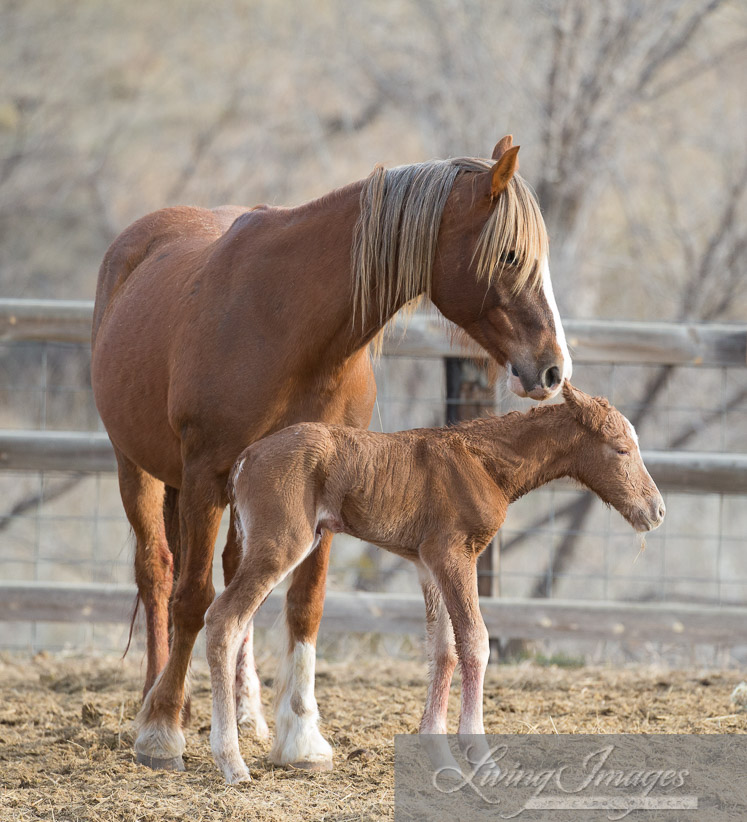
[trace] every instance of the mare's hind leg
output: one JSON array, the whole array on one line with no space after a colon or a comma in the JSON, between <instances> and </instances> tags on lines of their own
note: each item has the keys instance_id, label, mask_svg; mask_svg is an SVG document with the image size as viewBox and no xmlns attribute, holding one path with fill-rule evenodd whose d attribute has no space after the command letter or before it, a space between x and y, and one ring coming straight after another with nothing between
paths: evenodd
<instances>
[{"instance_id":1,"label":"mare's hind leg","mask_svg":"<svg viewBox=\"0 0 747 822\"><path fill-rule=\"evenodd\" d=\"M167 662L169 651L169 600L173 579L172 556L167 543L163 517L164 485L132 462L116 449L120 490L125 512L136 537L135 562L135 577L146 618L147 638L147 667L144 696L148 693L156 678Z\"/></svg>"},{"instance_id":2,"label":"mare's hind leg","mask_svg":"<svg viewBox=\"0 0 747 822\"><path fill-rule=\"evenodd\" d=\"M315 770L330 770L332 766L332 749L318 729L319 714L314 694L314 681L316 650L316 638L322 614L329 553L332 535L325 530L318 546L295 571L286 597L287 648L277 676L276 715L276 737L269 759L275 764Z\"/></svg>"},{"instance_id":3,"label":"mare's hind leg","mask_svg":"<svg viewBox=\"0 0 747 822\"><path fill-rule=\"evenodd\" d=\"M262 710L260 684L254 660L253 645L254 631L253 620L250 620L238 650L236 661L236 679L235 683L236 715L238 724L251 730L258 739L262 741L269 739L269 730ZM222 555L225 587L228 587L240 566L242 552L241 541L238 533L236 516L232 506L227 542Z\"/></svg>"},{"instance_id":4,"label":"mare's hind leg","mask_svg":"<svg viewBox=\"0 0 747 822\"><path fill-rule=\"evenodd\" d=\"M237 721L238 725L248 728L258 740L263 741L269 739L269 730L262 710L260 682L255 664L253 650L254 626L251 619L240 644L237 656L236 668L235 694Z\"/></svg>"},{"instance_id":5,"label":"mare's hind leg","mask_svg":"<svg viewBox=\"0 0 747 822\"><path fill-rule=\"evenodd\" d=\"M212 581L212 562L215 540L225 502L224 483L211 472L204 470L202 463L193 460L191 465L185 464L179 496L179 509L181 525L181 548L179 575L172 601L172 617L173 635L168 661L146 698L136 720L137 734L135 745L138 761L151 767L183 770L182 754L186 743L180 725L180 716L184 702L186 679L193 646L204 619L204 615L214 596Z\"/></svg>"}]
</instances>

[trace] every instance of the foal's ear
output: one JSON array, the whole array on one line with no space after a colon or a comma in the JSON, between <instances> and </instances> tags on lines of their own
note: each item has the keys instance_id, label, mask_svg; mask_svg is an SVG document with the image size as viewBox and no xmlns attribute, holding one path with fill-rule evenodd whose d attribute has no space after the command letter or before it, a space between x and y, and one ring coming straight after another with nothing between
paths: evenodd
<instances>
[{"instance_id":1,"label":"foal's ear","mask_svg":"<svg viewBox=\"0 0 747 822\"><path fill-rule=\"evenodd\" d=\"M505 151L492 168L490 172L491 178L491 189L490 194L491 200L497 198L507 187L511 179L518 168L518 156L519 146L513 146Z\"/></svg>"},{"instance_id":2,"label":"foal's ear","mask_svg":"<svg viewBox=\"0 0 747 822\"><path fill-rule=\"evenodd\" d=\"M512 147L513 144L512 135L506 135L497 143L491 156L492 160L499 160L508 149Z\"/></svg>"},{"instance_id":3,"label":"foal's ear","mask_svg":"<svg viewBox=\"0 0 747 822\"><path fill-rule=\"evenodd\" d=\"M607 399L600 397L593 397L573 387L569 381L565 380L562 388L563 396L575 419L589 430L598 431L602 429L610 410L610 405Z\"/></svg>"}]
</instances>

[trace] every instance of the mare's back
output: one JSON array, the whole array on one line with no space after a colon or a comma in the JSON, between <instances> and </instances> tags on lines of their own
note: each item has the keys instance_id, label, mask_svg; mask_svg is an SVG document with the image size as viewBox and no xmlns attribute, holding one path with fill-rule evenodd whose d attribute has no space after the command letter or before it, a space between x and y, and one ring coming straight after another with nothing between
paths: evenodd
<instances>
[{"instance_id":1,"label":"mare's back","mask_svg":"<svg viewBox=\"0 0 747 822\"><path fill-rule=\"evenodd\" d=\"M125 229L112 243L106 253L99 271L93 321L92 340L94 344L106 309L133 273L145 265L150 275L158 276L159 270L185 274L185 268L174 264L182 254L198 254L226 233L237 218L249 210L243 207L233 206L223 206L212 210L190 207L165 208L144 216Z\"/></svg>"}]
</instances>

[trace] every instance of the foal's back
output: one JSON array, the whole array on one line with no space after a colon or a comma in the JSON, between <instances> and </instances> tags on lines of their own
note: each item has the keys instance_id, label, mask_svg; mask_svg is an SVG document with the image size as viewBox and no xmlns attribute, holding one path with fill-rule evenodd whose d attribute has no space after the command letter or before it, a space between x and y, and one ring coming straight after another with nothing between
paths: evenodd
<instances>
[{"instance_id":1,"label":"foal's back","mask_svg":"<svg viewBox=\"0 0 747 822\"><path fill-rule=\"evenodd\" d=\"M250 446L239 458L232 480L235 505L254 530L271 521L273 531L281 521L302 520L313 529L324 528L338 532L344 532L412 558L423 539L445 531L478 540L492 535L501 523L497 487L457 429L419 429L393 433L379 433L342 426L303 422L285 429Z\"/></svg>"}]
</instances>

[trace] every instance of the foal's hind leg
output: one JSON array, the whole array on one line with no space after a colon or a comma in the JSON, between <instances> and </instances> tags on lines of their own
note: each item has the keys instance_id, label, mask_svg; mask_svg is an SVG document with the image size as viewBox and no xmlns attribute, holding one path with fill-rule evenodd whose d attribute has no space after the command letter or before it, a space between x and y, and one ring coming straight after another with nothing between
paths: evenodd
<instances>
[{"instance_id":1,"label":"foal's hind leg","mask_svg":"<svg viewBox=\"0 0 747 822\"><path fill-rule=\"evenodd\" d=\"M240 645L236 661L236 675L235 690L237 723L253 731L256 738L263 741L269 738L269 731L262 709L259 679L254 660L253 645L254 631L253 620L250 620ZM231 506L228 537L222 556L225 586L228 587L238 570L242 556L241 540L235 512Z\"/></svg>"},{"instance_id":2,"label":"foal's hind leg","mask_svg":"<svg viewBox=\"0 0 747 822\"><path fill-rule=\"evenodd\" d=\"M169 650L168 637L169 633L168 614L173 575L172 566L172 556L167 543L163 515L164 485L132 462L115 448L118 465L119 485L124 508L136 538L135 561L135 577L146 618L147 638L147 667L144 695L148 693L156 678L167 662Z\"/></svg>"},{"instance_id":3,"label":"foal's hind leg","mask_svg":"<svg viewBox=\"0 0 747 822\"><path fill-rule=\"evenodd\" d=\"M276 739L269 757L273 763L314 770L330 770L332 766L332 750L318 729L319 714L314 694L314 681L316 650L316 638L322 614L327 569L332 535L325 530L318 546L295 571L286 598L287 641L288 645L277 678L276 713Z\"/></svg>"},{"instance_id":4,"label":"foal's hind leg","mask_svg":"<svg viewBox=\"0 0 747 822\"><path fill-rule=\"evenodd\" d=\"M281 543L266 539L254 541L248 536L248 551L232 582L210 607L206 615L206 638L207 656L210 667L213 698L213 710L211 728L211 747L216 760L227 781L232 784L249 780L249 773L241 756L238 743L234 673L237 655L246 629L263 600L297 562L314 546L314 532L301 526L290 530Z\"/></svg>"}]
</instances>

